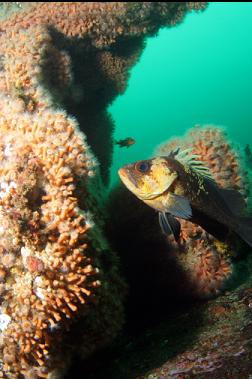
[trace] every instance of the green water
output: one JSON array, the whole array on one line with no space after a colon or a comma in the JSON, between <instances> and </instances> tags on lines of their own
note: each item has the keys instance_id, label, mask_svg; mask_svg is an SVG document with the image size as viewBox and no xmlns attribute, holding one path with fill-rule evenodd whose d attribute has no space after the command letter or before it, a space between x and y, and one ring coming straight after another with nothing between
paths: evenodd
<instances>
[{"instance_id":1,"label":"green water","mask_svg":"<svg viewBox=\"0 0 252 379\"><path fill-rule=\"evenodd\" d=\"M207 9L201 13L192 13L187 16L182 24L172 28L161 30L157 37L149 39L139 62L132 70L127 90L122 96L118 97L110 109L116 124L115 139L123 139L129 136L136 139L136 144L127 149L115 146L113 164L111 172L111 185L115 184L118 179L117 171L122 165L151 156L156 145L173 136L182 134L196 124L205 124L209 123L226 126L231 140L241 143L252 143L252 45L251 41L252 33L252 3L222 3L210 3Z\"/></svg>"}]
</instances>

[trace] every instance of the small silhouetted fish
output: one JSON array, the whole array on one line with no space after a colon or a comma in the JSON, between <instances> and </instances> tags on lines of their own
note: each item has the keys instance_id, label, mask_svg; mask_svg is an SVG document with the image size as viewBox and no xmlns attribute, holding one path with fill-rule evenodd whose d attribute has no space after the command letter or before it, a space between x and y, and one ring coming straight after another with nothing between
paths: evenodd
<instances>
[{"instance_id":1,"label":"small silhouetted fish","mask_svg":"<svg viewBox=\"0 0 252 379\"><path fill-rule=\"evenodd\" d=\"M115 140L115 144L119 145L122 149L122 147L126 147L128 148L132 145L136 143L135 139L131 138L132 137L128 137L122 140L116 141Z\"/></svg>"},{"instance_id":2,"label":"small silhouetted fish","mask_svg":"<svg viewBox=\"0 0 252 379\"><path fill-rule=\"evenodd\" d=\"M140 199L159 212L159 221L163 232L167 234L173 233L177 242L180 235L180 223L176 218L181 218L192 222L199 225L208 232L219 239L225 238L230 230L234 231L245 241L252 247L252 217L244 217L245 201L243 197L238 191L219 187L212 177L210 172L201 162L197 160L198 156L191 154L191 149L180 151L178 149L167 156L157 157L152 159L141 161L131 164L125 166L119 170L119 176L128 189L132 192Z\"/></svg>"}]
</instances>

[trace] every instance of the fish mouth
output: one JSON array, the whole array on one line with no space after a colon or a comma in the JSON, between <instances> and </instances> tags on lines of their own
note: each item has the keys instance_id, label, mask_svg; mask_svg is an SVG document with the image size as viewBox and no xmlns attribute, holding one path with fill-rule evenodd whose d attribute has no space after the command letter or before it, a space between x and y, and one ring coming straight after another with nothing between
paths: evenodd
<instances>
[{"instance_id":1,"label":"fish mouth","mask_svg":"<svg viewBox=\"0 0 252 379\"><path fill-rule=\"evenodd\" d=\"M118 174L123 183L124 183L128 181L128 175L126 174L126 170L124 168L120 168L118 171Z\"/></svg>"},{"instance_id":2,"label":"fish mouth","mask_svg":"<svg viewBox=\"0 0 252 379\"><path fill-rule=\"evenodd\" d=\"M121 168L118 170L118 174L120 178L122 178L126 177L125 173L125 169Z\"/></svg>"},{"instance_id":3,"label":"fish mouth","mask_svg":"<svg viewBox=\"0 0 252 379\"><path fill-rule=\"evenodd\" d=\"M164 192L158 193L156 192L151 194L147 194L140 191L138 187L138 182L137 180L132 173L130 169L124 167L118 170L118 174L121 180L127 188L139 198L144 201L145 200L151 200L159 197Z\"/></svg>"},{"instance_id":4,"label":"fish mouth","mask_svg":"<svg viewBox=\"0 0 252 379\"><path fill-rule=\"evenodd\" d=\"M131 187L132 185L136 187L137 189L138 185L137 180L136 180L132 174L131 175L130 169L124 168L122 168L118 170L118 174L122 181L127 187Z\"/></svg>"}]
</instances>

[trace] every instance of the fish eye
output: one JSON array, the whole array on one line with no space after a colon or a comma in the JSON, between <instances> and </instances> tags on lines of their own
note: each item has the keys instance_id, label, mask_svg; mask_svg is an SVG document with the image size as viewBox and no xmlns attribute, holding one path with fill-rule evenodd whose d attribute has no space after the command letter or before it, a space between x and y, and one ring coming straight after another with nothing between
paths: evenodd
<instances>
[{"instance_id":1,"label":"fish eye","mask_svg":"<svg viewBox=\"0 0 252 379\"><path fill-rule=\"evenodd\" d=\"M150 167L150 163L147 161L140 161L142 162L138 162L135 166L135 169L140 172L143 173L147 173L149 171Z\"/></svg>"}]
</instances>

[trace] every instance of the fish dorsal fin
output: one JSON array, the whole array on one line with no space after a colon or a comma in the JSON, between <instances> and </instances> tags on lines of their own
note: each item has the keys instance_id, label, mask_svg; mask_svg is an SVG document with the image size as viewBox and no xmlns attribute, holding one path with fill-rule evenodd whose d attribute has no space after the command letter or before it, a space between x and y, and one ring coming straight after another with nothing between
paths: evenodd
<instances>
[{"instance_id":1,"label":"fish dorsal fin","mask_svg":"<svg viewBox=\"0 0 252 379\"><path fill-rule=\"evenodd\" d=\"M204 164L203 162L199 160L199 155L195 154L192 153L193 149L191 148L186 149L182 150L179 147L175 150L170 152L168 156L169 158L173 158L180 162L181 164L189 166L192 169L199 174L209 179L214 180L210 171Z\"/></svg>"}]
</instances>

